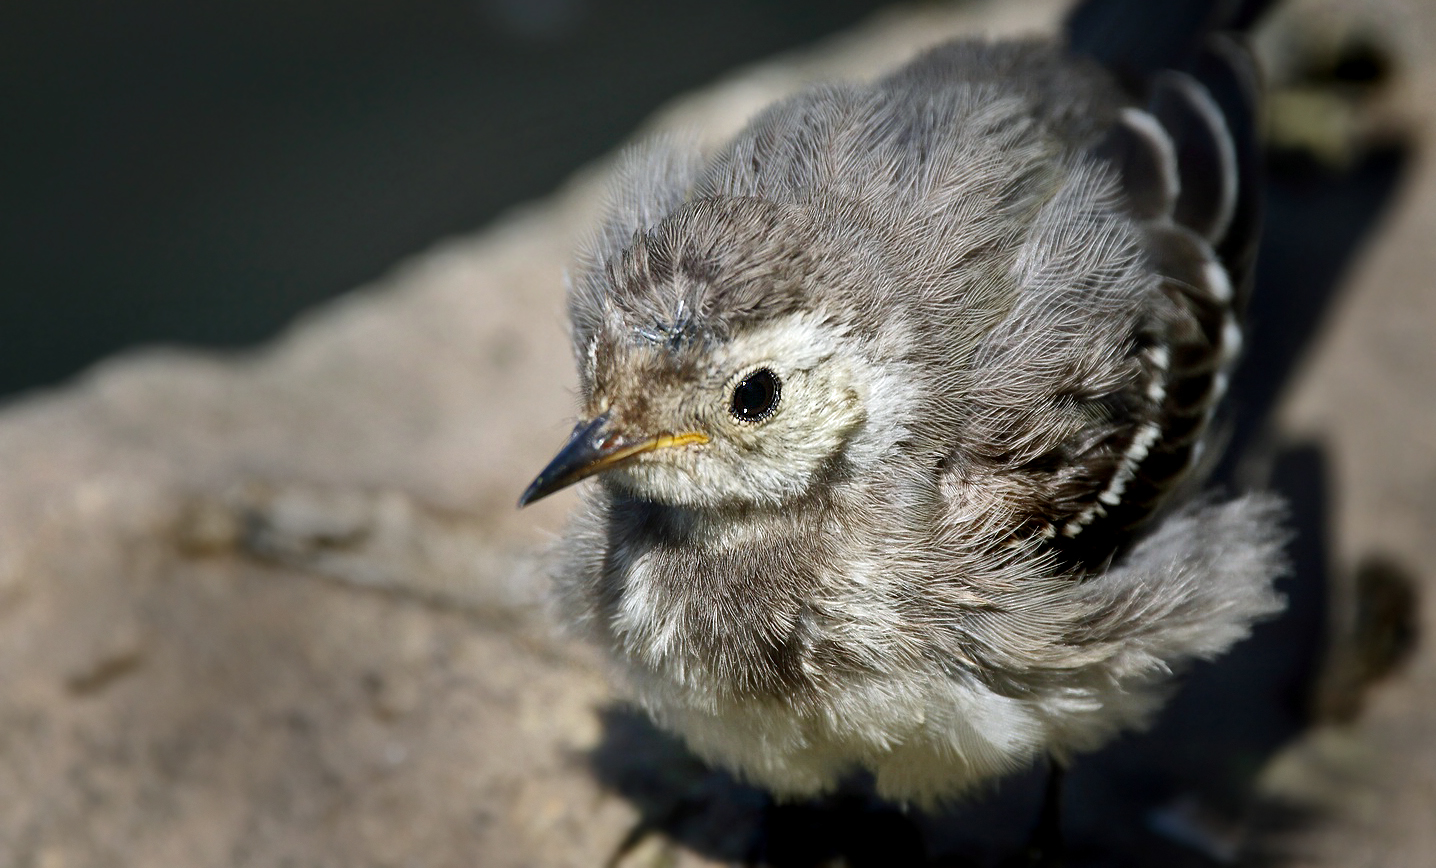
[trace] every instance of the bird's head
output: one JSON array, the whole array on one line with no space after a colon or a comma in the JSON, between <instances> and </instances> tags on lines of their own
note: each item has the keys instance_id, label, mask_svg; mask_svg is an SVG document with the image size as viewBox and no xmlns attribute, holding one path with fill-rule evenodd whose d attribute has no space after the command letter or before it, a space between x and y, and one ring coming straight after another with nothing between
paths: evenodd
<instances>
[{"instance_id":1,"label":"bird's head","mask_svg":"<svg viewBox=\"0 0 1436 868\"><path fill-rule=\"evenodd\" d=\"M833 251L820 251L808 217L801 210L743 198L692 202L575 284L570 303L583 404L582 416L568 442L521 496L521 506L595 474L611 488L645 500L691 508L780 507L863 461L871 394L892 376L863 352L844 310L841 288L824 278Z\"/></svg>"}]
</instances>

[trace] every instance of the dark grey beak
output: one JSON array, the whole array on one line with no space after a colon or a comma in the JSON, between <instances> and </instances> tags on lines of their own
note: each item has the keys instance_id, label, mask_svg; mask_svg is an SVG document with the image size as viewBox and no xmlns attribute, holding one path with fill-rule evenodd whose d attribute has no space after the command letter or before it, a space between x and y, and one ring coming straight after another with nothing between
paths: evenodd
<instances>
[{"instance_id":1,"label":"dark grey beak","mask_svg":"<svg viewBox=\"0 0 1436 868\"><path fill-rule=\"evenodd\" d=\"M589 421L579 422L566 444L525 490L517 504L521 508L596 473L622 465L640 454L659 448L707 443L709 438L700 432L690 432L673 435L663 435L635 441L627 439L611 421L608 414L604 413Z\"/></svg>"}]
</instances>

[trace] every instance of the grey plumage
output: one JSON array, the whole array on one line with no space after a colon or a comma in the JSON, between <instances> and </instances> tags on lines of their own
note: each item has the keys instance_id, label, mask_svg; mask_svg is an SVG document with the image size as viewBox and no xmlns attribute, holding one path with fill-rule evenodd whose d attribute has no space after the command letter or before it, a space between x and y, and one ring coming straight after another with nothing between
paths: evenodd
<instances>
[{"instance_id":1,"label":"grey plumage","mask_svg":"<svg viewBox=\"0 0 1436 868\"><path fill-rule=\"evenodd\" d=\"M872 770L881 794L924 804L955 794L1042 756L1086 750L1146 720L1183 664L1219 654L1282 604L1271 583L1282 572L1280 506L1272 497L1191 498L1192 472L1236 353L1255 226L1243 131L1251 104L1220 105L1196 77L1167 70L1130 92L1102 67L1045 42L944 44L876 83L822 86L773 106L716 155L662 138L627 155L606 219L572 277L569 306L585 421L522 503L600 471L563 543L555 578L566 616L616 656L644 707L704 756L784 796L824 792L853 770ZM1241 50L1219 42L1208 52L1231 83L1251 81Z\"/></svg>"}]
</instances>

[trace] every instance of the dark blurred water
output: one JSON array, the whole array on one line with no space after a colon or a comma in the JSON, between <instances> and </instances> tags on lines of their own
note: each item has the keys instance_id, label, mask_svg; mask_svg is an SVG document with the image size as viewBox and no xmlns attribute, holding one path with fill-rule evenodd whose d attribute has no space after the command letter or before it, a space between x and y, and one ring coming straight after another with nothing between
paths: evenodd
<instances>
[{"instance_id":1,"label":"dark blurred water","mask_svg":"<svg viewBox=\"0 0 1436 868\"><path fill-rule=\"evenodd\" d=\"M875 0L804 0L674 3L657 0L179 0L13 0L0 5L0 395L57 381L123 346L159 341L231 346L262 340L304 308L378 275L398 259L444 236L473 230L511 204L546 193L576 167L616 145L659 103L741 64L851 25L881 4Z\"/></svg>"}]
</instances>

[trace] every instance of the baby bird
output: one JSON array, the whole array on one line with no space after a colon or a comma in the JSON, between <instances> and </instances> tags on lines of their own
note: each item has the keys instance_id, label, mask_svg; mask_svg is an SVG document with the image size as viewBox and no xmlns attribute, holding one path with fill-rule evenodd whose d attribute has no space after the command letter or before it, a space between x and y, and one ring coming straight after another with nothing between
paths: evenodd
<instances>
[{"instance_id":1,"label":"baby bird","mask_svg":"<svg viewBox=\"0 0 1436 868\"><path fill-rule=\"evenodd\" d=\"M772 106L716 154L661 139L630 153L606 219L571 280L569 307L583 409L571 439L522 496L520 506L595 475L562 546L555 578L566 615L619 660L642 706L699 754L784 798L825 793L853 772L869 771L881 796L930 805L1043 758L1090 750L1149 719L1183 665L1220 654L1283 604L1271 586L1283 569L1281 504L1270 496L1193 497L1211 422L1241 341L1240 315L1256 240L1251 64L1236 42L1214 36L1178 71L1104 65L1057 42L949 42L874 83L823 85Z\"/></svg>"}]
</instances>

